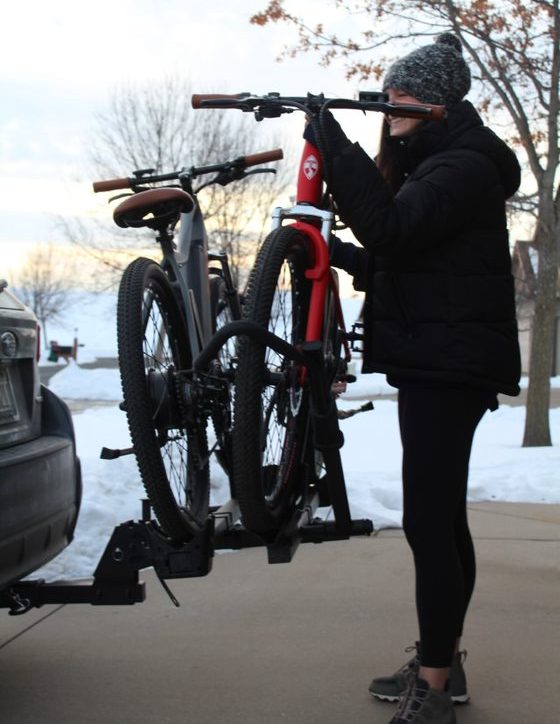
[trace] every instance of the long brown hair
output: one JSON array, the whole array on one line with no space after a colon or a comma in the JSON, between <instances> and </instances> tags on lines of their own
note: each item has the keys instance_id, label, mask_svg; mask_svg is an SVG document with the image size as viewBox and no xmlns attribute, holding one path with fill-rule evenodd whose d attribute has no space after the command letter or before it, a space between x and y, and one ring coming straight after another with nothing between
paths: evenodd
<instances>
[{"instance_id":1,"label":"long brown hair","mask_svg":"<svg viewBox=\"0 0 560 724\"><path fill-rule=\"evenodd\" d=\"M375 161L379 170L394 194L399 190L405 178L405 168L404 164L405 158L403 145L400 143L399 139L391 138L390 133L390 126L385 120L382 125L379 149Z\"/></svg>"}]
</instances>

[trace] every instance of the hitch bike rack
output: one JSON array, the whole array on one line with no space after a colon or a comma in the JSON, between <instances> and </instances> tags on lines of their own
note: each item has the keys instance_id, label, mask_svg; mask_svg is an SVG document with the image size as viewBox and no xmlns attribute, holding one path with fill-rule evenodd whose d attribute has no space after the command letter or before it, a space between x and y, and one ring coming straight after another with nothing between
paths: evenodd
<instances>
[{"instance_id":1,"label":"hitch bike rack","mask_svg":"<svg viewBox=\"0 0 560 724\"><path fill-rule=\"evenodd\" d=\"M185 543L177 544L167 537L152 520L149 502L144 499L141 520L125 522L115 527L97 566L92 578L46 582L43 578L18 581L0 593L0 608L10 608L9 615L20 615L34 608L49 604L131 605L145 601L145 583L139 580L139 571L152 567L174 605L180 605L167 584L166 580L206 576L211 570L215 550L238 550L251 547L266 547L269 564L287 563L291 561L300 543L317 543L348 539L352 536L371 535L374 529L371 519L351 519L339 450L343 444L343 435L339 428L336 405L325 383L321 344L317 342L304 342L297 349L252 321L236 321L222 327L194 362L195 370L203 370L229 337L244 334L252 335L263 343L305 364L309 372L315 447L322 452L327 473L314 484L310 484L305 499L278 531L266 536L255 534L241 525L239 507L235 498L211 510L206 524L201 532ZM317 508L329 505L333 507L334 521L327 521L315 517ZM356 410L371 409L369 405Z\"/></svg>"}]
</instances>

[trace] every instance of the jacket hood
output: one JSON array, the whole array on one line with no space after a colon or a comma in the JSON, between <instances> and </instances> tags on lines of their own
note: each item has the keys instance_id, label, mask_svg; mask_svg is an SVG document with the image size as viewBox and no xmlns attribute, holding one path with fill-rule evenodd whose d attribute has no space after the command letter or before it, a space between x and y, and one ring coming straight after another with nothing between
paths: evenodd
<instances>
[{"instance_id":1,"label":"jacket hood","mask_svg":"<svg viewBox=\"0 0 560 724\"><path fill-rule=\"evenodd\" d=\"M443 122L432 121L427 123L415 134L409 137L406 144L407 164L414 168L429 156L448 150L457 150L464 149L481 153L491 160L497 168L506 199L510 197L519 189L521 178L521 170L515 154L491 129L484 125L481 117L469 101L462 101L449 109L447 117Z\"/></svg>"}]
</instances>

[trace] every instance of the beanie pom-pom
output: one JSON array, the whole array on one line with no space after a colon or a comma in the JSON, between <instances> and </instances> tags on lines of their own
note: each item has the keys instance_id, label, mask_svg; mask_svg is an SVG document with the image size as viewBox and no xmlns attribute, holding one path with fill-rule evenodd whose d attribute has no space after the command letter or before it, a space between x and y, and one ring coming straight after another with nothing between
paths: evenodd
<instances>
[{"instance_id":1,"label":"beanie pom-pom","mask_svg":"<svg viewBox=\"0 0 560 724\"><path fill-rule=\"evenodd\" d=\"M462 48L461 43L457 36L448 32L446 32L439 35L436 39L436 43L450 46L456 50L457 52L462 53Z\"/></svg>"}]
</instances>

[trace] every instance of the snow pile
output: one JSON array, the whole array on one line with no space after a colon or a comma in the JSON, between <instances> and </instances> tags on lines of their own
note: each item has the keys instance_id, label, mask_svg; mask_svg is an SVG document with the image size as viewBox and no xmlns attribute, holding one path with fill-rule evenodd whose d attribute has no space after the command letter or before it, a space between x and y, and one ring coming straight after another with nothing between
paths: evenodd
<instances>
[{"instance_id":1,"label":"snow pile","mask_svg":"<svg viewBox=\"0 0 560 724\"><path fill-rule=\"evenodd\" d=\"M102 368L86 369L81 367L71 359L67 367L53 375L49 383L49 388L62 399L75 400L118 401L122 399L119 370Z\"/></svg>"},{"instance_id":2,"label":"snow pile","mask_svg":"<svg viewBox=\"0 0 560 724\"><path fill-rule=\"evenodd\" d=\"M74 414L78 453L82 462L84 494L75 539L71 546L41 572L42 577L51 578L91 575L115 525L139 517L144 493L133 455L112 461L101 460L98 455L102 446L124 448L130 445L125 415L115 403ZM477 431L471 462L469 501L489 500L546 503L560 503L560 487L557 482L560 465L560 407L550 410L554 448L520 448L523 432L525 408L502 405L497 411L485 415ZM341 450L352 514L357 518L369 517L377 528L400 527L402 512L400 481L400 446L396 402L390 399L375 399L375 410L340 421L346 444ZM121 398L118 370L87 370L70 365L52 377L50 388L67 399L83 399L85 390L96 394L96 399L117 400ZM342 400L339 407L350 408L358 406L358 401L382 393L390 394L396 392L378 375L359 376ZM221 504L229 498L227 480L218 465L212 465L212 504ZM321 510L321 517L328 516L329 510Z\"/></svg>"}]
</instances>

